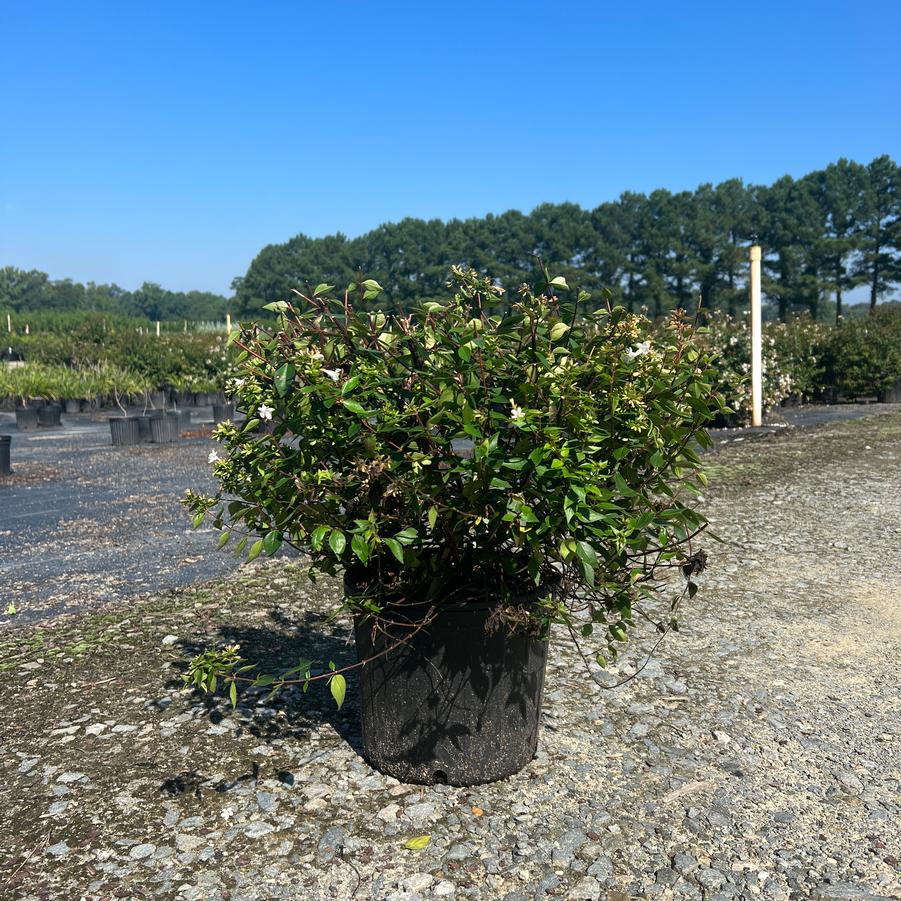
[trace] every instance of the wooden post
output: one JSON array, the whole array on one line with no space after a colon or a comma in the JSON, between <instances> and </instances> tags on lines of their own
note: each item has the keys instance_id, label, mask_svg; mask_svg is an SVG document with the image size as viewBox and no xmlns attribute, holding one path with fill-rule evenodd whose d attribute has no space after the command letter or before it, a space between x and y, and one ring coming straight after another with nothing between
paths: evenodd
<instances>
[{"instance_id":1,"label":"wooden post","mask_svg":"<svg viewBox=\"0 0 901 901\"><path fill-rule=\"evenodd\" d=\"M750 248L750 293L751 315L751 352L752 426L757 427L762 426L762 332L761 309L761 248L755 241Z\"/></svg>"}]
</instances>

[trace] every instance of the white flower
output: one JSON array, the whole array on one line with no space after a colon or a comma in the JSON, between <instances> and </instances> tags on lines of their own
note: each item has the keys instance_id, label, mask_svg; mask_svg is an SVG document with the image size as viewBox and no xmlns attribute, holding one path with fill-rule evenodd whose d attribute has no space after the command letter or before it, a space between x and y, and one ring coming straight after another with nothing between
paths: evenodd
<instances>
[{"instance_id":1,"label":"white flower","mask_svg":"<svg viewBox=\"0 0 901 901\"><path fill-rule=\"evenodd\" d=\"M321 361L325 359L322 353L310 349L309 353L311 357L314 361Z\"/></svg>"},{"instance_id":2,"label":"white flower","mask_svg":"<svg viewBox=\"0 0 901 901\"><path fill-rule=\"evenodd\" d=\"M259 406L257 412L260 419L265 420L272 420L272 415L275 409L265 404Z\"/></svg>"},{"instance_id":3,"label":"white flower","mask_svg":"<svg viewBox=\"0 0 901 901\"><path fill-rule=\"evenodd\" d=\"M210 452L208 459L208 463L212 464L219 461L220 458L216 450Z\"/></svg>"},{"instance_id":4,"label":"white flower","mask_svg":"<svg viewBox=\"0 0 901 901\"><path fill-rule=\"evenodd\" d=\"M525 414L523 410L517 405L513 402L511 402L511 419L516 421L524 419Z\"/></svg>"},{"instance_id":5,"label":"white flower","mask_svg":"<svg viewBox=\"0 0 901 901\"><path fill-rule=\"evenodd\" d=\"M624 355L627 360L631 361L641 356L643 356L649 353L651 343L648 339L648 341L641 342L633 348L626 351Z\"/></svg>"},{"instance_id":6,"label":"white flower","mask_svg":"<svg viewBox=\"0 0 901 901\"><path fill-rule=\"evenodd\" d=\"M245 378L235 378L233 381L234 386L237 388L243 387L245 383Z\"/></svg>"},{"instance_id":7,"label":"white flower","mask_svg":"<svg viewBox=\"0 0 901 901\"><path fill-rule=\"evenodd\" d=\"M321 371L333 381L337 382L339 379L342 371L335 369L327 369L323 368Z\"/></svg>"}]
</instances>

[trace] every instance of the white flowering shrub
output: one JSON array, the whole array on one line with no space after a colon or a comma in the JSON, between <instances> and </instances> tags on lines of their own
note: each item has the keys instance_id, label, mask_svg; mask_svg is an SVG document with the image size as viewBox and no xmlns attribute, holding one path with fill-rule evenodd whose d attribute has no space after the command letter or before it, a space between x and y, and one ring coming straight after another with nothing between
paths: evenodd
<instances>
[{"instance_id":1,"label":"white flowering shrub","mask_svg":"<svg viewBox=\"0 0 901 901\"><path fill-rule=\"evenodd\" d=\"M198 525L207 518L252 559L288 543L306 553L313 571L345 572L352 587L345 606L378 622L387 612L419 629L442 604L493 599L509 627L529 627L544 635L555 622L602 661L617 653L643 603L661 588L661 575L675 566L690 576L705 565L695 539L705 525L684 492L704 484L695 448L709 443L703 426L724 406L714 387L709 356L693 343L691 327L677 314L652 337L649 323L618 308L580 316L588 294L568 302L564 279L551 279L540 294L524 286L505 315L494 315L502 289L473 272L457 270L453 300L424 303L405 316L362 310L381 290L371 279L340 294L324 284L296 302L271 304L278 321L244 328L234 342L240 374L230 383L247 423L220 425L221 459L212 458L221 489L211 497L192 493L185 499ZM200 685L251 680L234 648L198 657L189 674ZM274 682L327 678L335 690L335 674L309 670ZM515 599L537 592L538 607L523 609ZM683 580L673 600L694 592L694 582ZM664 633L674 624L666 617L657 627Z\"/></svg>"},{"instance_id":2,"label":"white flowering shrub","mask_svg":"<svg viewBox=\"0 0 901 901\"><path fill-rule=\"evenodd\" d=\"M734 414L726 419L730 422L743 422L751 417L751 343L749 322L735 319L725 314L714 314L710 318L706 329L699 335L699 339L715 356L714 366L717 390L721 392ZM762 341L763 393L762 401L764 409L776 406L792 394L795 384L790 371L784 366L777 352L777 340L769 330L765 330Z\"/></svg>"}]
</instances>

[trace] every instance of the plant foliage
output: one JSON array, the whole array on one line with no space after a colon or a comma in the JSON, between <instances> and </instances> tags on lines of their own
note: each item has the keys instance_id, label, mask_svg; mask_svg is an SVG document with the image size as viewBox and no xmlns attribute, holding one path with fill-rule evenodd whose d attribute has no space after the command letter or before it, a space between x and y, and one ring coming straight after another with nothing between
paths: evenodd
<instances>
[{"instance_id":1,"label":"plant foliage","mask_svg":"<svg viewBox=\"0 0 901 901\"><path fill-rule=\"evenodd\" d=\"M692 328L679 313L651 338L650 323L617 307L580 316L587 295L571 300L564 278L550 279L538 294L523 285L505 316L490 313L502 289L472 271L454 270L454 297L445 303L426 302L401 317L358 309L381 290L372 279L351 286L338 298L326 284L294 303L276 302L274 326L252 325L235 336L241 375L233 387L248 422L221 425L217 434L228 454L213 465L221 489L212 497L191 493L185 499L198 524L205 518L238 537L238 551L272 554L286 541L308 554L312 571L346 572L353 589L345 603L374 620L399 614L416 629L442 604L492 597L507 628L529 627L544 635L555 622L581 643L594 638L593 654L603 661L627 638L636 608L657 592L667 570L699 571L704 559L694 540L705 524L687 500L703 482L696 450L709 442L703 426L725 405L714 390L710 357L692 342ZM518 602L530 592L540 600L531 610Z\"/></svg>"}]
</instances>

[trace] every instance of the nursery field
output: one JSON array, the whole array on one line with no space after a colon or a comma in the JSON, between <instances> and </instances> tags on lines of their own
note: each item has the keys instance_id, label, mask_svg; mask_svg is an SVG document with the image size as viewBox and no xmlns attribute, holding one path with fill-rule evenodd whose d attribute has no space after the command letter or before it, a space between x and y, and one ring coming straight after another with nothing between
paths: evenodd
<instances>
[{"instance_id":1,"label":"nursery field","mask_svg":"<svg viewBox=\"0 0 901 901\"><path fill-rule=\"evenodd\" d=\"M406 786L369 768L360 756L359 708L353 676L340 713L324 690L287 691L273 702L248 691L235 708L182 687L180 672L201 648L233 642L269 666L290 665L300 653L342 664L354 653L347 625L300 611L326 611L341 587L328 578L311 585L297 562L282 556L249 564L229 579L214 579L234 565L230 555L204 554L213 534L188 532L176 499L182 488L209 479L208 440L114 450L96 425L28 438L16 483L0 488L3 601L12 585L22 613L0 619L0 660L5 690L0 712L0 897L28 899L109 898L220 899L367 898L630 899L888 899L901 897L901 706L897 690L901 659L901 412L798 428L806 414L787 412L768 432L722 432L707 465L711 481L701 506L723 542L707 541L710 564L680 630L632 680L612 691L592 687L570 644L552 644L538 756L521 774L478 788ZM636 672L654 639L648 634L599 679L608 685ZM69 545L85 556L69 576L53 561ZM419 835L430 839L419 851L405 845Z\"/></svg>"}]
</instances>

